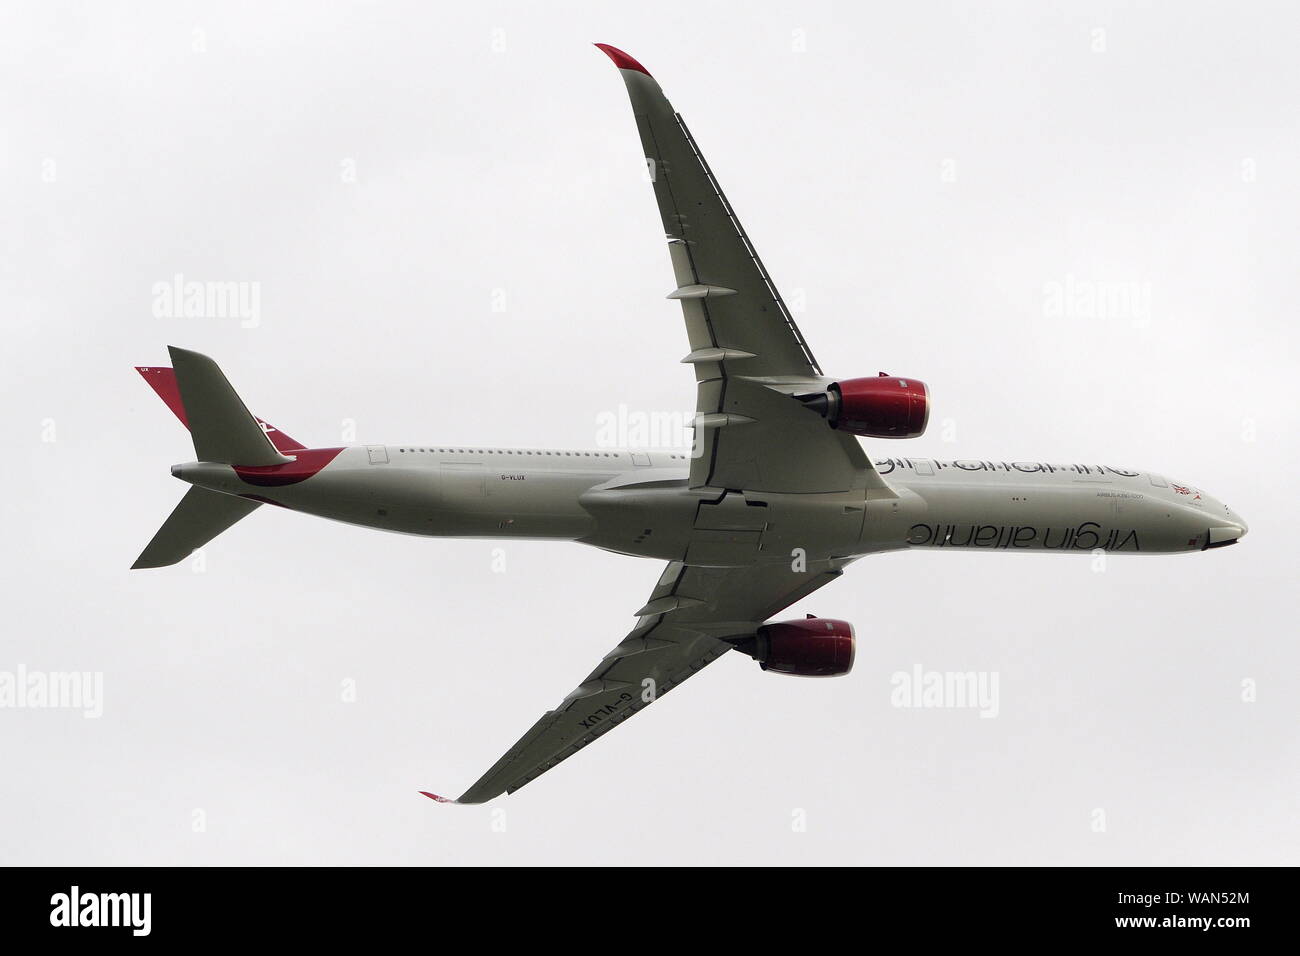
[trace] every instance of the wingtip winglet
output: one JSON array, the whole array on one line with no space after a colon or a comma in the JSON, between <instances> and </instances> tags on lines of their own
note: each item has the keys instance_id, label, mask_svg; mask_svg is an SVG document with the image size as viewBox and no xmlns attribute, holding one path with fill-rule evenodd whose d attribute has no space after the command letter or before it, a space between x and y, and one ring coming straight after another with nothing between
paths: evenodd
<instances>
[{"instance_id":1,"label":"wingtip winglet","mask_svg":"<svg viewBox=\"0 0 1300 956\"><path fill-rule=\"evenodd\" d=\"M429 792L423 791L417 791L422 795L436 802L441 803L454 804L458 802L458 801Z\"/></svg>"},{"instance_id":2,"label":"wingtip winglet","mask_svg":"<svg viewBox=\"0 0 1300 956\"><path fill-rule=\"evenodd\" d=\"M602 43L593 44L607 55L620 70L634 70L647 76L651 76L648 70L634 58L623 51L611 45Z\"/></svg>"}]
</instances>

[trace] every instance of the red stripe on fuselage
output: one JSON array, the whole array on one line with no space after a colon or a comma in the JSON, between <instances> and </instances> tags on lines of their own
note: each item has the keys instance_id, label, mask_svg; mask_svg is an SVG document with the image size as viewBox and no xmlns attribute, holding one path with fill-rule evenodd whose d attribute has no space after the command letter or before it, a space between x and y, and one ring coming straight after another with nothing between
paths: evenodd
<instances>
[{"instance_id":1,"label":"red stripe on fuselage","mask_svg":"<svg viewBox=\"0 0 1300 956\"><path fill-rule=\"evenodd\" d=\"M339 447L320 449L303 449L294 451L295 460L287 463L267 466L233 466L234 470L241 480L249 484L264 487L275 487L296 484L314 476L336 458L345 449Z\"/></svg>"}]
</instances>

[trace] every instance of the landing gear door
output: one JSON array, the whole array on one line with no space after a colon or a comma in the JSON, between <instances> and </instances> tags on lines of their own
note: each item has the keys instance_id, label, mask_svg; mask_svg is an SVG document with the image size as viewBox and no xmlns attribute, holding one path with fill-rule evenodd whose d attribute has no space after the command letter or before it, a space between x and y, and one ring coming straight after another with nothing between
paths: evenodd
<instances>
[{"instance_id":1,"label":"landing gear door","mask_svg":"<svg viewBox=\"0 0 1300 956\"><path fill-rule=\"evenodd\" d=\"M728 492L717 502L701 501L698 507L695 525L695 529L710 530L762 531L767 527L769 510L765 503L748 501L742 493Z\"/></svg>"},{"instance_id":2,"label":"landing gear door","mask_svg":"<svg viewBox=\"0 0 1300 956\"><path fill-rule=\"evenodd\" d=\"M716 502L701 501L698 506L695 524L686 555L687 563L708 566L734 566L752 564L756 559L760 548L761 538L769 520L769 509L763 502L749 502L742 493L728 492Z\"/></svg>"}]
</instances>

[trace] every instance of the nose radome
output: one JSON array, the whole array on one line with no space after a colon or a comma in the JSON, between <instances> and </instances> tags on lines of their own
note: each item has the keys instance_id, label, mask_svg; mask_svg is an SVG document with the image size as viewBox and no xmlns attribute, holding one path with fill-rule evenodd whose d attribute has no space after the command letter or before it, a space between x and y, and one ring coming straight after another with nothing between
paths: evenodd
<instances>
[{"instance_id":1,"label":"nose radome","mask_svg":"<svg viewBox=\"0 0 1300 956\"><path fill-rule=\"evenodd\" d=\"M1234 525L1241 530L1237 537L1243 537L1248 533L1249 527L1242 517L1225 504L1220 501L1214 501L1213 504L1222 511L1226 519L1227 524Z\"/></svg>"}]
</instances>

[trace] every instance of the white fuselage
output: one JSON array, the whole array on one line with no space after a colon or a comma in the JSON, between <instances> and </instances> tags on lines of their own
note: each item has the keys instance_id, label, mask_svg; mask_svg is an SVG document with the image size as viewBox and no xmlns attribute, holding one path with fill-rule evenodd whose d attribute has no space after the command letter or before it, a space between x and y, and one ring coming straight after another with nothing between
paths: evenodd
<instances>
[{"instance_id":1,"label":"white fuselage","mask_svg":"<svg viewBox=\"0 0 1300 956\"><path fill-rule=\"evenodd\" d=\"M687 454L617 450L564 451L372 445L303 452L300 464L251 470L203 462L175 466L173 474L192 484L358 525L427 536L574 540L615 552L700 565L729 566L835 558L909 548L1090 553L1094 550L1141 554L1195 551L1232 542L1246 533L1245 521L1205 492L1152 474L1098 465L907 458L880 458L874 465L897 496L870 497L861 490L814 494L748 492L689 487Z\"/></svg>"}]
</instances>

